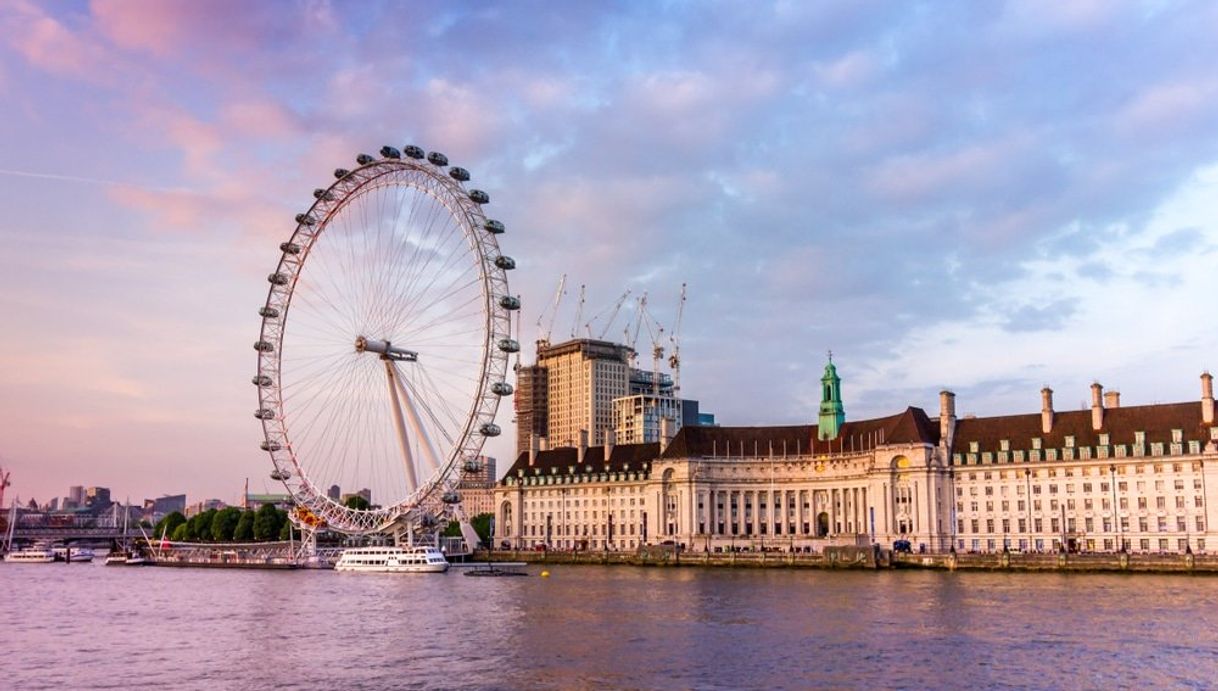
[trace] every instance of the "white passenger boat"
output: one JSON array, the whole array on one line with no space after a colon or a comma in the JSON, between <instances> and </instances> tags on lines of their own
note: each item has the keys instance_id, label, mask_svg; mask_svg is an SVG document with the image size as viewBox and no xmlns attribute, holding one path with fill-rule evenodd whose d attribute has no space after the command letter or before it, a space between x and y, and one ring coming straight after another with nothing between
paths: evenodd
<instances>
[{"instance_id":1,"label":"white passenger boat","mask_svg":"<svg viewBox=\"0 0 1218 691\"><path fill-rule=\"evenodd\" d=\"M24 563L51 563L55 561L54 553L50 548L43 546L35 546L5 554L4 560L9 562Z\"/></svg>"},{"instance_id":2,"label":"white passenger boat","mask_svg":"<svg viewBox=\"0 0 1218 691\"><path fill-rule=\"evenodd\" d=\"M344 550L334 568L338 571L380 572L393 573L444 572L449 568L449 564L441 551L431 546L401 547L382 546L355 548Z\"/></svg>"},{"instance_id":3,"label":"white passenger boat","mask_svg":"<svg viewBox=\"0 0 1218 691\"><path fill-rule=\"evenodd\" d=\"M53 548L54 561L69 561L75 563L85 563L90 562L94 559L95 555L92 549L85 547L78 548L58 547Z\"/></svg>"}]
</instances>

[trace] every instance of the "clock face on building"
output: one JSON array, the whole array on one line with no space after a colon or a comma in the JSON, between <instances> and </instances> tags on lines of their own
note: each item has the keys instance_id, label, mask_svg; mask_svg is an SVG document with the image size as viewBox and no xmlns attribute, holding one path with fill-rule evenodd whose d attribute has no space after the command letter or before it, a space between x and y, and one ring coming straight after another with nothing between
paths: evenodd
<instances>
[{"instance_id":1,"label":"clock face on building","mask_svg":"<svg viewBox=\"0 0 1218 691\"><path fill-rule=\"evenodd\" d=\"M902 469L909 468L911 464L910 460L904 456L898 456L894 462L896 467Z\"/></svg>"}]
</instances>

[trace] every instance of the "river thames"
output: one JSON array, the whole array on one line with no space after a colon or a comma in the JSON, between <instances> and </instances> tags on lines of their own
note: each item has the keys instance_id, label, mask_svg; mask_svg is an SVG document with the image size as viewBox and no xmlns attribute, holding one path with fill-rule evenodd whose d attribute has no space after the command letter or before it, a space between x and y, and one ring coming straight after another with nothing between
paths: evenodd
<instances>
[{"instance_id":1,"label":"river thames","mask_svg":"<svg viewBox=\"0 0 1218 691\"><path fill-rule=\"evenodd\" d=\"M1 685L5 688L453 688L598 688L1017 687L1072 688L1210 687L1218 678L1218 580L1205 577L1125 575L673 569L578 566L552 567L552 576L493 579L464 578L457 570L444 575L391 575L115 567L80 564L0 564Z\"/></svg>"}]
</instances>

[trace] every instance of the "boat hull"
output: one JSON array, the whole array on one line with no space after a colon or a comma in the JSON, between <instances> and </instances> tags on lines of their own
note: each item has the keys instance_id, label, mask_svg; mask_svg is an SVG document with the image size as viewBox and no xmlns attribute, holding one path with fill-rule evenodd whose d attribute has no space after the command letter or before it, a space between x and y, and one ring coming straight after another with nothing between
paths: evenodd
<instances>
[{"instance_id":1,"label":"boat hull","mask_svg":"<svg viewBox=\"0 0 1218 691\"><path fill-rule=\"evenodd\" d=\"M448 564L416 564L396 565L387 564L383 565L336 565L333 570L343 572L395 573L443 573L449 569Z\"/></svg>"}]
</instances>

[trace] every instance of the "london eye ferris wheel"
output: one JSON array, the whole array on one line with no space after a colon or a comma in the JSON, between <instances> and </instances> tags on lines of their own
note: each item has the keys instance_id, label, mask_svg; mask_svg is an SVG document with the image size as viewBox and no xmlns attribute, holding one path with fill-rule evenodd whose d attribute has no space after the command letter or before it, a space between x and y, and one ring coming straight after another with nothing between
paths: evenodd
<instances>
[{"instance_id":1,"label":"london eye ferris wheel","mask_svg":"<svg viewBox=\"0 0 1218 691\"><path fill-rule=\"evenodd\" d=\"M505 273L516 265L497 245L505 225L484 215L487 193L465 187L470 172L448 164L447 156L409 145L400 150L386 145L377 157L361 153L353 170L337 169L333 185L314 190L311 208L296 216L296 229L284 244L262 308L255 383L266 450L274 467L271 477L284 483L301 513L312 524L353 535L395 529L430 529L461 500L457 490L461 474L481 472L480 454L484 441L501 433L494 420L500 399L514 392L506 379L508 355L520 349L511 335L511 315L521 304L509 291ZM335 497L334 486L346 493L370 490L373 505L350 507Z\"/></svg>"}]
</instances>

